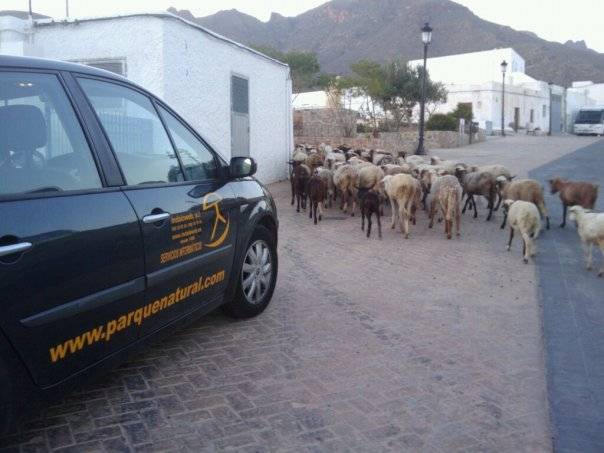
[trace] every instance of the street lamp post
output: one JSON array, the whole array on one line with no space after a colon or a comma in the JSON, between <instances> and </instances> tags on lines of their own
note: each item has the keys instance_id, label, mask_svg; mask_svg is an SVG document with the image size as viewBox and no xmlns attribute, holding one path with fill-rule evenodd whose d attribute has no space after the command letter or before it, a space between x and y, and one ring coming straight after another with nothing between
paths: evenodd
<instances>
[{"instance_id":1,"label":"street lamp post","mask_svg":"<svg viewBox=\"0 0 604 453\"><path fill-rule=\"evenodd\" d=\"M548 134L546 135L551 136L552 134L552 90L553 82L549 82L548 84L549 90L549 123Z\"/></svg>"},{"instance_id":2,"label":"street lamp post","mask_svg":"<svg viewBox=\"0 0 604 453\"><path fill-rule=\"evenodd\" d=\"M501 123L501 130L502 136L505 136L505 76L508 64L505 60L501 62L502 80L502 96Z\"/></svg>"},{"instance_id":3,"label":"street lamp post","mask_svg":"<svg viewBox=\"0 0 604 453\"><path fill-rule=\"evenodd\" d=\"M428 47L431 41L432 33L432 29L427 21L421 29L422 34L421 35L424 46L422 78L420 110L419 131L419 137L418 146L416 152L417 155L425 155L424 142L424 122L425 108L426 86L427 70L426 72Z\"/></svg>"}]
</instances>

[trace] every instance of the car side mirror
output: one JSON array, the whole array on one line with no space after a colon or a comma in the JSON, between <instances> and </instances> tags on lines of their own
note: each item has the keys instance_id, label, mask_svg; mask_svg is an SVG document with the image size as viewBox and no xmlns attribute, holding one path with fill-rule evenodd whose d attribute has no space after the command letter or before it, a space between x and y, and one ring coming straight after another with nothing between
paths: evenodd
<instances>
[{"instance_id":1,"label":"car side mirror","mask_svg":"<svg viewBox=\"0 0 604 453\"><path fill-rule=\"evenodd\" d=\"M255 174L257 170L257 165L254 159L250 157L233 157L230 162L229 171L229 176L233 179L243 178L251 176Z\"/></svg>"}]
</instances>

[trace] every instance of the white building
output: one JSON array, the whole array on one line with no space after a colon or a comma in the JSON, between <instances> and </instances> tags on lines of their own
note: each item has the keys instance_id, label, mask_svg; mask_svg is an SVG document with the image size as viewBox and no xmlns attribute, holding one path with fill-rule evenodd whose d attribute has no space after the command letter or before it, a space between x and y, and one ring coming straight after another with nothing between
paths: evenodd
<instances>
[{"instance_id":1,"label":"white building","mask_svg":"<svg viewBox=\"0 0 604 453\"><path fill-rule=\"evenodd\" d=\"M40 19L31 21L11 16L0 16L0 54L42 57L83 63L120 73L163 99L180 114L227 160L233 155L250 155L258 161L258 178L267 183L286 178L287 172L287 161L293 142L291 91L291 80L288 66L247 47L228 39L175 15L166 12L133 14L122 16L63 20Z\"/></svg>"},{"instance_id":2,"label":"white building","mask_svg":"<svg viewBox=\"0 0 604 453\"><path fill-rule=\"evenodd\" d=\"M549 86L547 82L536 80L525 74L525 61L517 52L509 48L432 58L427 59L427 66L431 79L443 83L448 91L447 102L437 107L434 112L446 113L455 109L459 103L471 105L475 120L481 128L501 131L503 77L500 64L505 60L508 64L505 79L505 95L503 99L504 121L506 131L516 130L531 127L546 132L550 130L550 107L552 133L563 131L563 121L562 117L564 88L555 85ZM414 60L409 63L413 68L422 65L423 60Z\"/></svg>"}]
</instances>

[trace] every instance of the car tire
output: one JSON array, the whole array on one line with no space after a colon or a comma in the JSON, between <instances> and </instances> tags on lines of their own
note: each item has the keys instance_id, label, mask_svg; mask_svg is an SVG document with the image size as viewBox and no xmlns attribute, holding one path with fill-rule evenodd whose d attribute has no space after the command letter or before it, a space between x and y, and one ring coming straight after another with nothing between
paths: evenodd
<instances>
[{"instance_id":1,"label":"car tire","mask_svg":"<svg viewBox=\"0 0 604 453\"><path fill-rule=\"evenodd\" d=\"M236 318L250 318L258 315L266 309L272 297L276 285L278 270L278 260L275 239L269 230L262 226L257 226L246 247L243 260L239 265L237 280L237 285L233 299L224 305L223 309L227 315Z\"/></svg>"}]
</instances>

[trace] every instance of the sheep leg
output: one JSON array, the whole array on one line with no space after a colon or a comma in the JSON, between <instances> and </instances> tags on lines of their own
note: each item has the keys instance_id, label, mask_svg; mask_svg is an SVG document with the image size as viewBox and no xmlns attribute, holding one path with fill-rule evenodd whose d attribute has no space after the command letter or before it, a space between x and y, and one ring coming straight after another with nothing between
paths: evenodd
<instances>
[{"instance_id":1,"label":"sheep leg","mask_svg":"<svg viewBox=\"0 0 604 453\"><path fill-rule=\"evenodd\" d=\"M365 215L365 211L364 206L361 206L361 210L362 226L361 225L362 231L364 231Z\"/></svg>"},{"instance_id":2,"label":"sheep leg","mask_svg":"<svg viewBox=\"0 0 604 453\"><path fill-rule=\"evenodd\" d=\"M457 201L456 200L457 205L455 211L455 216L457 233L455 234L458 236L460 236L460 226L461 218L459 206Z\"/></svg>"},{"instance_id":3,"label":"sheep leg","mask_svg":"<svg viewBox=\"0 0 604 453\"><path fill-rule=\"evenodd\" d=\"M396 218L397 206L396 201L394 198L390 198L391 210L391 229L395 229L396 223Z\"/></svg>"},{"instance_id":4,"label":"sheep leg","mask_svg":"<svg viewBox=\"0 0 604 453\"><path fill-rule=\"evenodd\" d=\"M378 236L381 240L382 237L381 224L380 216L378 214L377 218L378 232ZM603 249L603 257L604 255L604 248ZM604 246L604 244L603 242L603 248ZM603 267L604 269L604 264Z\"/></svg>"},{"instance_id":5,"label":"sheep leg","mask_svg":"<svg viewBox=\"0 0 604 453\"><path fill-rule=\"evenodd\" d=\"M356 199L351 193L352 203L351 217L354 217L356 208Z\"/></svg>"},{"instance_id":6,"label":"sheep leg","mask_svg":"<svg viewBox=\"0 0 604 453\"><path fill-rule=\"evenodd\" d=\"M462 214L465 214L466 211L470 202L471 195L470 194L466 194L466 199L462 212ZM470 207L471 209L471 204Z\"/></svg>"},{"instance_id":7,"label":"sheep leg","mask_svg":"<svg viewBox=\"0 0 604 453\"><path fill-rule=\"evenodd\" d=\"M429 228L432 228L433 226L434 219L435 213L436 199L433 199L431 203L429 214L430 221L429 224Z\"/></svg>"},{"instance_id":8,"label":"sheep leg","mask_svg":"<svg viewBox=\"0 0 604 453\"><path fill-rule=\"evenodd\" d=\"M538 207L542 218L545 217L546 223L546 229L550 230L550 221L547 210L543 201L541 201L538 203Z\"/></svg>"},{"instance_id":9,"label":"sheep leg","mask_svg":"<svg viewBox=\"0 0 604 453\"><path fill-rule=\"evenodd\" d=\"M531 245L531 240L528 234L529 233L524 232L522 233L523 243L523 260L525 264L529 262L529 256L531 248L530 243Z\"/></svg>"},{"instance_id":10,"label":"sheep leg","mask_svg":"<svg viewBox=\"0 0 604 453\"><path fill-rule=\"evenodd\" d=\"M476 219L478 215L477 212L477 207L476 202L473 195L471 196L471 200L473 207L474 211L474 215L473 218Z\"/></svg>"},{"instance_id":11,"label":"sheep leg","mask_svg":"<svg viewBox=\"0 0 604 453\"><path fill-rule=\"evenodd\" d=\"M315 203L311 198L310 202L309 217L309 218L313 219L313 208Z\"/></svg>"},{"instance_id":12,"label":"sheep leg","mask_svg":"<svg viewBox=\"0 0 604 453\"><path fill-rule=\"evenodd\" d=\"M409 224L408 217L406 209L406 206L399 202L399 210L401 225L401 231L404 235L406 239L409 237Z\"/></svg>"},{"instance_id":13,"label":"sheep leg","mask_svg":"<svg viewBox=\"0 0 604 453\"><path fill-rule=\"evenodd\" d=\"M489 213L486 220L489 221L491 220L494 206L494 197L490 197L488 203L488 204Z\"/></svg>"},{"instance_id":14,"label":"sheep leg","mask_svg":"<svg viewBox=\"0 0 604 453\"><path fill-rule=\"evenodd\" d=\"M510 251L512 242L514 235L514 230L511 226L510 228L510 234L508 243L507 248L508 251Z\"/></svg>"},{"instance_id":15,"label":"sheep leg","mask_svg":"<svg viewBox=\"0 0 604 453\"><path fill-rule=\"evenodd\" d=\"M367 221L368 225L367 230L367 238L371 237L370 236L372 224L372 219L371 221L372 214L370 210L368 213L367 211Z\"/></svg>"},{"instance_id":16,"label":"sheep leg","mask_svg":"<svg viewBox=\"0 0 604 453\"><path fill-rule=\"evenodd\" d=\"M325 201L321 201L320 203L319 201L319 215L318 220L321 221L323 216L324 202Z\"/></svg>"},{"instance_id":17,"label":"sheep leg","mask_svg":"<svg viewBox=\"0 0 604 453\"><path fill-rule=\"evenodd\" d=\"M563 219L561 224L560 225L561 228L564 228L566 224L567 209L567 205L565 204L563 204Z\"/></svg>"},{"instance_id":18,"label":"sheep leg","mask_svg":"<svg viewBox=\"0 0 604 453\"><path fill-rule=\"evenodd\" d=\"M294 204L295 192L294 181L292 176L290 174L291 196L292 194L291 201L291 206L295 205Z\"/></svg>"},{"instance_id":19,"label":"sheep leg","mask_svg":"<svg viewBox=\"0 0 604 453\"><path fill-rule=\"evenodd\" d=\"M445 219L445 229L447 237L447 239L451 239L452 238L453 220L451 219Z\"/></svg>"},{"instance_id":20,"label":"sheep leg","mask_svg":"<svg viewBox=\"0 0 604 453\"><path fill-rule=\"evenodd\" d=\"M318 201L313 201L312 205L313 215L314 224L316 225L317 223L317 215Z\"/></svg>"},{"instance_id":21,"label":"sheep leg","mask_svg":"<svg viewBox=\"0 0 604 453\"><path fill-rule=\"evenodd\" d=\"M600 239L598 242L602 258L602 266L598 274L599 278L600 277L604 276L604 239Z\"/></svg>"},{"instance_id":22,"label":"sheep leg","mask_svg":"<svg viewBox=\"0 0 604 453\"><path fill-rule=\"evenodd\" d=\"M500 207L501 201L502 203L502 198L501 191L497 191L498 199L495 209L494 207L494 211L498 211L498 210Z\"/></svg>"},{"instance_id":23,"label":"sheep leg","mask_svg":"<svg viewBox=\"0 0 604 453\"><path fill-rule=\"evenodd\" d=\"M586 258L586 268L588 271L592 270L593 266L592 265L592 244L593 243L589 242L587 243L583 243L583 246Z\"/></svg>"},{"instance_id":24,"label":"sheep leg","mask_svg":"<svg viewBox=\"0 0 604 453\"><path fill-rule=\"evenodd\" d=\"M299 193L296 193L296 199L297 205L296 212L300 213L300 209L301 197Z\"/></svg>"},{"instance_id":25,"label":"sheep leg","mask_svg":"<svg viewBox=\"0 0 604 453\"><path fill-rule=\"evenodd\" d=\"M502 224L501 223L500 229L504 229L505 227L505 226L507 219L507 213L504 212Z\"/></svg>"}]
</instances>

